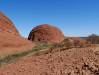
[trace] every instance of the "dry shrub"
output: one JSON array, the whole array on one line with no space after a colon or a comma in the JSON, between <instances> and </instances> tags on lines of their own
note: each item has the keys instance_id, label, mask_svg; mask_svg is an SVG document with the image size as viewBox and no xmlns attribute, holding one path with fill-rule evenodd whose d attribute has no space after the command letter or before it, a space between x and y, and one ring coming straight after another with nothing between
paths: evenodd
<instances>
[{"instance_id":1,"label":"dry shrub","mask_svg":"<svg viewBox=\"0 0 99 75\"><path fill-rule=\"evenodd\" d=\"M68 48L72 48L73 46L73 41L70 39L67 38L62 41L62 45Z\"/></svg>"},{"instance_id":2,"label":"dry shrub","mask_svg":"<svg viewBox=\"0 0 99 75\"><path fill-rule=\"evenodd\" d=\"M92 44L99 44L99 36L95 34L91 34L93 35L89 35L86 40Z\"/></svg>"},{"instance_id":3,"label":"dry shrub","mask_svg":"<svg viewBox=\"0 0 99 75\"><path fill-rule=\"evenodd\" d=\"M76 40L69 38L64 39L61 43L54 43L53 46L55 48L63 48L67 49L74 48L82 48L90 46L90 44L87 40L81 39L76 39Z\"/></svg>"},{"instance_id":4,"label":"dry shrub","mask_svg":"<svg viewBox=\"0 0 99 75\"><path fill-rule=\"evenodd\" d=\"M74 47L86 47L90 46L90 44L87 40L81 39L79 40L74 41Z\"/></svg>"},{"instance_id":5,"label":"dry shrub","mask_svg":"<svg viewBox=\"0 0 99 75\"><path fill-rule=\"evenodd\" d=\"M83 47L87 47L90 46L90 42L88 42L88 41L84 39L79 38L77 39L66 39L64 40L64 44L68 47L72 48L72 47L76 48L74 47L81 47L79 48Z\"/></svg>"},{"instance_id":6,"label":"dry shrub","mask_svg":"<svg viewBox=\"0 0 99 75\"><path fill-rule=\"evenodd\" d=\"M53 45L53 48L67 48L65 49L70 48L74 45L73 44L70 40L71 39L66 39L68 38L64 39L62 42L58 43L54 43Z\"/></svg>"}]
</instances>

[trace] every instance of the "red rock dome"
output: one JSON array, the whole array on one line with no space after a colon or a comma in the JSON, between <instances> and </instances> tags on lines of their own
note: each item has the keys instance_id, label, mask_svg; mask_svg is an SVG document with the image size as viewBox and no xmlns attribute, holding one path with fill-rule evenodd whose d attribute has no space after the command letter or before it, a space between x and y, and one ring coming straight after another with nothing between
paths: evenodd
<instances>
[{"instance_id":1,"label":"red rock dome","mask_svg":"<svg viewBox=\"0 0 99 75\"><path fill-rule=\"evenodd\" d=\"M63 34L58 28L47 24L42 24L44 25L40 25L34 28L33 28L28 37L28 40L39 42L53 43L57 43L62 41L64 39L64 35Z\"/></svg>"},{"instance_id":2,"label":"red rock dome","mask_svg":"<svg viewBox=\"0 0 99 75\"><path fill-rule=\"evenodd\" d=\"M0 11L0 32L5 32L10 33L15 35L19 35L19 33L15 26L14 25L11 20L2 13Z\"/></svg>"},{"instance_id":3,"label":"red rock dome","mask_svg":"<svg viewBox=\"0 0 99 75\"><path fill-rule=\"evenodd\" d=\"M2 13L0 11L0 54L4 54L13 52L16 51L14 52L24 50L28 50L32 49L34 45L33 44L32 42L22 37L21 36L18 31L14 25L11 20Z\"/></svg>"}]
</instances>

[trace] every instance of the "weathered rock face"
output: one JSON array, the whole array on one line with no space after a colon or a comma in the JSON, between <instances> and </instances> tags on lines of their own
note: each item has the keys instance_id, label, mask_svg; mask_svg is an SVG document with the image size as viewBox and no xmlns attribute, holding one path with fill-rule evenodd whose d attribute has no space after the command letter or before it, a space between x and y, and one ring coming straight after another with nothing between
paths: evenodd
<instances>
[{"instance_id":1,"label":"weathered rock face","mask_svg":"<svg viewBox=\"0 0 99 75\"><path fill-rule=\"evenodd\" d=\"M0 13L0 55L3 54L11 53L22 50L28 50L32 49L32 48L34 45L32 42L22 37L21 36L13 24L4 14Z\"/></svg>"},{"instance_id":2,"label":"weathered rock face","mask_svg":"<svg viewBox=\"0 0 99 75\"><path fill-rule=\"evenodd\" d=\"M57 28L53 26L46 24L42 24L44 25L40 25L34 28L33 28L28 37L28 40L39 42L53 43L57 43L62 41L63 39L64 41L64 36L62 32Z\"/></svg>"},{"instance_id":3,"label":"weathered rock face","mask_svg":"<svg viewBox=\"0 0 99 75\"><path fill-rule=\"evenodd\" d=\"M19 33L13 24L8 18L9 17L7 17L2 13L0 11L0 32L5 32L10 33L15 35L19 35Z\"/></svg>"}]
</instances>

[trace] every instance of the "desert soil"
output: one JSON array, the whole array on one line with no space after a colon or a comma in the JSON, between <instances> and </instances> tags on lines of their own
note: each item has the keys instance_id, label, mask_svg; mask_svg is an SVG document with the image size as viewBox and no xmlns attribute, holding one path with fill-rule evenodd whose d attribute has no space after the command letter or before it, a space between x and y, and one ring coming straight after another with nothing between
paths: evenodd
<instances>
[{"instance_id":1,"label":"desert soil","mask_svg":"<svg viewBox=\"0 0 99 75\"><path fill-rule=\"evenodd\" d=\"M34 55L33 55L19 59L18 61L5 65L1 67L0 68L0 75L99 75L99 53L95 53L94 50L95 49L89 48L75 48L73 49L64 50L58 49L54 49L56 50L55 52L53 51L46 54L36 55L38 56Z\"/></svg>"}]
</instances>

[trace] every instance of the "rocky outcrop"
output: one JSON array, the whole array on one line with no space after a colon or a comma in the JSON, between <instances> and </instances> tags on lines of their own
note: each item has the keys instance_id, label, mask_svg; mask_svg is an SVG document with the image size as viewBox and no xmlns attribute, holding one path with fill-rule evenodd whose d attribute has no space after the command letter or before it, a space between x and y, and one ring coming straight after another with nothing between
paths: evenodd
<instances>
[{"instance_id":1,"label":"rocky outcrop","mask_svg":"<svg viewBox=\"0 0 99 75\"><path fill-rule=\"evenodd\" d=\"M64 38L64 36L62 32L57 28L53 26L46 24L42 24L44 25L40 25L34 28L33 28L28 37L29 40L39 42L53 43L56 43L61 42Z\"/></svg>"},{"instance_id":2,"label":"rocky outcrop","mask_svg":"<svg viewBox=\"0 0 99 75\"><path fill-rule=\"evenodd\" d=\"M4 15L4 14L0 12L0 55L11 53L18 51L27 50L33 49L31 48L34 46L32 42L20 36L20 35L18 31L14 25L9 18Z\"/></svg>"},{"instance_id":3,"label":"rocky outcrop","mask_svg":"<svg viewBox=\"0 0 99 75\"><path fill-rule=\"evenodd\" d=\"M15 35L19 35L19 32L18 31L10 19L7 17L1 12L0 13L0 31L1 33L4 32L10 33Z\"/></svg>"}]
</instances>

